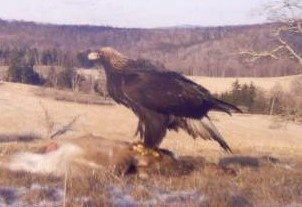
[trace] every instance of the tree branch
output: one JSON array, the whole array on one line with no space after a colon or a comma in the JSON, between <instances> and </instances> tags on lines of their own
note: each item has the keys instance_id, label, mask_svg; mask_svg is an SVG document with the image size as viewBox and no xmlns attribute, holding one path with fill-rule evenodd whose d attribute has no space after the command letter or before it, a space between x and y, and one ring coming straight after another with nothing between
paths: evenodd
<instances>
[{"instance_id":1,"label":"tree branch","mask_svg":"<svg viewBox=\"0 0 302 207\"><path fill-rule=\"evenodd\" d=\"M302 58L288 43L284 40L282 38L280 32L281 34L282 29L280 29L278 33L278 37L277 35L278 40L284 48L288 50L298 61L301 67L302 67Z\"/></svg>"},{"instance_id":2,"label":"tree branch","mask_svg":"<svg viewBox=\"0 0 302 207\"><path fill-rule=\"evenodd\" d=\"M271 50L267 51L262 51L258 52L254 51L242 51L238 53L242 55L246 55L250 56L250 61L253 62L254 62L260 59L269 57L270 58L277 59L275 60L279 59L276 54L279 50L283 49L285 47L282 45L280 46L279 46Z\"/></svg>"},{"instance_id":3,"label":"tree branch","mask_svg":"<svg viewBox=\"0 0 302 207\"><path fill-rule=\"evenodd\" d=\"M50 138L53 139L58 136L60 136L64 134L68 131L72 130L72 127L76 121L77 121L80 116L81 115L77 115L77 116L73 118L70 122L62 127L51 135Z\"/></svg>"},{"instance_id":4,"label":"tree branch","mask_svg":"<svg viewBox=\"0 0 302 207\"><path fill-rule=\"evenodd\" d=\"M297 28L298 32L302 35L302 28L301 21L298 21L297 24Z\"/></svg>"}]
</instances>

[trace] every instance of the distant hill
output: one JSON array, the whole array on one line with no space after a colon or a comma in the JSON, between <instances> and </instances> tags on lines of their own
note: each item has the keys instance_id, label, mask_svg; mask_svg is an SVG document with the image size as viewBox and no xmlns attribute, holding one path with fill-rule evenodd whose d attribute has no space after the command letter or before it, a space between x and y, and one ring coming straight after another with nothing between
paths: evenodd
<instances>
[{"instance_id":1,"label":"distant hill","mask_svg":"<svg viewBox=\"0 0 302 207\"><path fill-rule=\"evenodd\" d=\"M240 26L210 27L180 27L153 29L135 29L117 28L102 26L93 26L85 25L81 26L63 25L41 24L30 22L0 20L0 63L1 61L1 52L8 48L34 48L38 50L57 49L72 52L75 59L77 53L83 51L90 49L97 49L106 46L114 47L132 58L143 58L161 62L165 65L167 69L178 71L190 75L218 76L219 77L250 76L254 77L294 75L299 73L299 66L294 59L287 58L278 60L265 59L258 62L252 63L248 62L245 58L238 54L239 51L264 50L267 48L272 48L278 44L271 33L279 25L271 24ZM289 36L295 42L299 42L296 37Z\"/></svg>"}]
</instances>

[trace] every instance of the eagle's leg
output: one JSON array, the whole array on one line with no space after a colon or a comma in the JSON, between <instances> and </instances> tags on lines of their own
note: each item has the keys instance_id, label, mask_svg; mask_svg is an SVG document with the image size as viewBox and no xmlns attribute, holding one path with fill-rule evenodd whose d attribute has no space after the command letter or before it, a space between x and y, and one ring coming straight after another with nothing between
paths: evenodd
<instances>
[{"instance_id":1,"label":"eagle's leg","mask_svg":"<svg viewBox=\"0 0 302 207\"><path fill-rule=\"evenodd\" d=\"M142 141L137 143L132 144L132 149L138 153L144 156L162 157L167 154L167 150L160 149L158 146L159 146L165 135L167 130L167 126L169 122L169 116L152 111L145 109L143 109L142 114L144 115L139 116L139 120L137 129L136 134L139 134Z\"/></svg>"}]
</instances>

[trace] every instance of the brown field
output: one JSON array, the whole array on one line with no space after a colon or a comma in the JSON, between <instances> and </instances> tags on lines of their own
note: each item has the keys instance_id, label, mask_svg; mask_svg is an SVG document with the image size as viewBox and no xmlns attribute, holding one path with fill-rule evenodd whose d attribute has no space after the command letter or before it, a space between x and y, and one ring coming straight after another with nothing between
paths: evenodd
<instances>
[{"instance_id":1,"label":"brown field","mask_svg":"<svg viewBox=\"0 0 302 207\"><path fill-rule=\"evenodd\" d=\"M211 113L210 116L233 150L234 154L228 154L222 151L216 143L192 139L183 132L169 132L161 147L172 150L180 159L184 157L201 165L188 175L179 176L155 175L146 180L140 179L135 176L123 177L118 177L101 172L90 172L90 176L72 178L36 175L23 172L16 172L12 173L5 170L0 170L0 204L11 205L21 201L29 206L35 204L39 206L62 206L65 201L67 206L98 206L102 204L106 206L142 206L254 206L302 206L302 126L294 123L280 121L275 117L263 115L235 114L231 117L220 113ZM77 117L70 130L63 135L56 138L62 140L88 134L92 134L110 139L127 141L132 142L137 140L134 136L137 120L131 111L121 106L100 101L86 102L81 99L80 103L66 101L69 93L65 94L65 99L56 100L55 92L45 92L41 88L19 84L7 83L0 83L0 146L0 160L4 160L9 155L19 151L31 150L35 151L38 147L51 142L48 138L51 130L60 129ZM209 78L192 78L212 91L221 91L230 86L234 79L219 79L215 82ZM285 88L292 77L279 78L259 79L239 79L248 83L252 80L257 85L262 86L267 90L279 81ZM37 140L23 139L13 139L22 135L27 135L31 137L43 137ZM17 199L16 192L23 192L22 197ZM86 96L83 98L100 100L96 97ZM232 173L220 170L226 166Z\"/></svg>"}]
</instances>

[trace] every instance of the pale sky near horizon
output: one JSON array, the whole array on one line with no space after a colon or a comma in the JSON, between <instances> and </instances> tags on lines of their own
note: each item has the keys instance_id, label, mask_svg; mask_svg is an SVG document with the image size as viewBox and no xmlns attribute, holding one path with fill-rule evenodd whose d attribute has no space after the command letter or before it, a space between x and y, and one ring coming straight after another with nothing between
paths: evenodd
<instances>
[{"instance_id":1,"label":"pale sky near horizon","mask_svg":"<svg viewBox=\"0 0 302 207\"><path fill-rule=\"evenodd\" d=\"M253 14L253 11L258 11L267 0L51 0L47 1L39 0L2 0L0 10L0 18L7 20L19 20L32 21L44 23L67 24L79 24L102 25L121 27L142 27L146 28L175 26L180 25L213 26L248 24L261 23L265 22L265 17L259 15Z\"/></svg>"}]
</instances>

